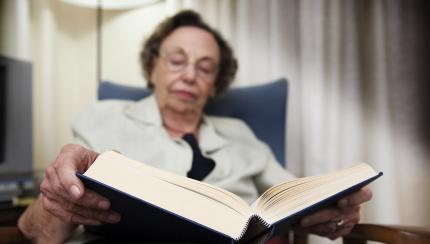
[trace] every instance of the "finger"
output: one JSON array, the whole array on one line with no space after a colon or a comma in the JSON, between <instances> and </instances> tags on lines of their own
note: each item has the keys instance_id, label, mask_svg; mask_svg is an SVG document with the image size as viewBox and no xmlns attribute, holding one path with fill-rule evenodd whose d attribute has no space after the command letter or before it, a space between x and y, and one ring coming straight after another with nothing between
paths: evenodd
<instances>
[{"instance_id":1,"label":"finger","mask_svg":"<svg viewBox=\"0 0 430 244\"><path fill-rule=\"evenodd\" d=\"M55 167L51 166L48 166L46 170L46 178L45 176L46 181L44 185L45 193L45 194L49 194L50 198L53 199L60 197L66 199L70 201L74 201L74 198L71 197L69 193L63 186L57 174Z\"/></svg>"},{"instance_id":2,"label":"finger","mask_svg":"<svg viewBox=\"0 0 430 244\"><path fill-rule=\"evenodd\" d=\"M43 196L47 198L51 201L58 202L62 202L65 200L60 196L59 196L54 193L50 192L46 191L48 192L42 192Z\"/></svg>"},{"instance_id":3,"label":"finger","mask_svg":"<svg viewBox=\"0 0 430 244\"><path fill-rule=\"evenodd\" d=\"M351 212L351 213L341 216L341 218L344 222L345 223L341 226L337 226L335 221L332 222L335 223L335 227L336 227L335 231L326 234L327 237L333 240L341 236L348 234L352 229L359 221L360 216L358 212Z\"/></svg>"},{"instance_id":4,"label":"finger","mask_svg":"<svg viewBox=\"0 0 430 244\"><path fill-rule=\"evenodd\" d=\"M339 219L342 213L335 207L327 207L303 218L300 222L301 227L307 227L315 225L324 223L335 219Z\"/></svg>"},{"instance_id":5,"label":"finger","mask_svg":"<svg viewBox=\"0 0 430 244\"><path fill-rule=\"evenodd\" d=\"M69 198L64 198L60 195L56 194L56 191L45 191L46 190L42 191L44 195L44 196L48 198L51 202L55 202L62 203L61 206L65 207L74 204L83 206L83 207L95 209L105 210L109 209L110 205L110 202L105 198L90 190L85 191L84 195L83 196L80 200L76 202L72 201L71 202ZM79 212L76 213L79 214ZM41 184L44 185L46 184Z\"/></svg>"},{"instance_id":6,"label":"finger","mask_svg":"<svg viewBox=\"0 0 430 244\"><path fill-rule=\"evenodd\" d=\"M88 219L94 219L100 221L100 222L113 223L119 222L121 217L119 213L113 211L105 210L101 210L88 208L75 204L71 205L70 206L70 212L73 213L73 220L75 221L77 218L77 216L81 216Z\"/></svg>"},{"instance_id":7,"label":"finger","mask_svg":"<svg viewBox=\"0 0 430 244\"><path fill-rule=\"evenodd\" d=\"M347 234L352 229L355 224L352 217L351 216L347 217L342 217L342 220L344 220L344 224L341 226L337 226L336 222L335 221L331 221L324 223L315 225L307 228L308 232L310 232L318 235L327 237L333 239L334 239L340 236L339 235L343 234Z\"/></svg>"},{"instance_id":8,"label":"finger","mask_svg":"<svg viewBox=\"0 0 430 244\"><path fill-rule=\"evenodd\" d=\"M340 228L326 236L332 240L334 240L338 238L339 237L346 235L350 233L352 229L352 227L345 227L347 226Z\"/></svg>"},{"instance_id":9,"label":"finger","mask_svg":"<svg viewBox=\"0 0 430 244\"><path fill-rule=\"evenodd\" d=\"M334 207L334 212L336 212L336 209L338 213L343 213L334 218L329 220L329 221L312 225L305 228L301 227L295 228L295 232L297 230L301 233L306 231L322 236L328 237L332 239L337 238L341 234L348 232L342 229L351 230L355 224L359 222L360 217L359 212L356 207L352 207L345 211L339 211L341 210ZM345 223L341 226L337 226L336 221L341 220ZM335 216L338 214L334 214L331 216Z\"/></svg>"},{"instance_id":10,"label":"finger","mask_svg":"<svg viewBox=\"0 0 430 244\"><path fill-rule=\"evenodd\" d=\"M49 198L45 195L43 193L42 198L42 200L43 208L51 214L55 216L68 223L75 224L81 224L96 225L101 223L101 222L95 219L87 218L81 217L83 216L75 217L74 218L74 214L70 212L63 208L64 204L65 203L55 201L55 200Z\"/></svg>"},{"instance_id":11,"label":"finger","mask_svg":"<svg viewBox=\"0 0 430 244\"><path fill-rule=\"evenodd\" d=\"M309 231L312 233L322 236L328 236L332 234L336 231L337 227L335 222L330 221L322 224L319 224L309 227Z\"/></svg>"},{"instance_id":12,"label":"finger","mask_svg":"<svg viewBox=\"0 0 430 244\"><path fill-rule=\"evenodd\" d=\"M40 191L43 195L43 196L47 197L52 200L50 201L55 201L55 199L62 199L63 197L57 193L61 192L60 191L54 189L53 184L52 182L54 177L51 171L47 168L46 172L46 176L40 185Z\"/></svg>"},{"instance_id":13,"label":"finger","mask_svg":"<svg viewBox=\"0 0 430 244\"><path fill-rule=\"evenodd\" d=\"M353 206L349 206L341 208L339 206L339 210L343 213L341 214L346 214L359 213L361 208L361 205L351 205Z\"/></svg>"},{"instance_id":14,"label":"finger","mask_svg":"<svg viewBox=\"0 0 430 244\"><path fill-rule=\"evenodd\" d=\"M56 181L56 177L57 178L55 169L52 165L52 164L48 166L45 171L45 176L40 186L40 190L43 192L49 192L56 195L58 188L56 191L53 186L53 182Z\"/></svg>"},{"instance_id":15,"label":"finger","mask_svg":"<svg viewBox=\"0 0 430 244\"><path fill-rule=\"evenodd\" d=\"M46 175L45 177L41 183L39 187L40 191L40 192L45 193L51 192L50 184L49 179Z\"/></svg>"},{"instance_id":16,"label":"finger","mask_svg":"<svg viewBox=\"0 0 430 244\"><path fill-rule=\"evenodd\" d=\"M66 201L60 198L52 199L45 195L43 195L43 206L47 211L56 216L67 222L74 224L82 224L95 225L99 224L103 222L112 223L117 223L120 219L120 215L117 213L112 211L95 209L88 208L71 202Z\"/></svg>"},{"instance_id":17,"label":"finger","mask_svg":"<svg viewBox=\"0 0 430 244\"><path fill-rule=\"evenodd\" d=\"M73 213L70 217L70 222L72 223L86 225L101 225L102 223L101 221L93 219L89 219L85 217L75 214L73 216Z\"/></svg>"},{"instance_id":18,"label":"finger","mask_svg":"<svg viewBox=\"0 0 430 244\"><path fill-rule=\"evenodd\" d=\"M372 197L372 192L369 187L365 187L343 198L338 202L338 206L343 208L349 206L354 205L358 205L370 200Z\"/></svg>"},{"instance_id":19,"label":"finger","mask_svg":"<svg viewBox=\"0 0 430 244\"><path fill-rule=\"evenodd\" d=\"M82 183L75 174L77 172L84 172L93 162L97 157L97 153L86 149L78 145L66 145L61 151L56 161L53 165L59 178L60 178L63 186L69 193L76 200L81 198L84 192L84 187Z\"/></svg>"},{"instance_id":20,"label":"finger","mask_svg":"<svg viewBox=\"0 0 430 244\"><path fill-rule=\"evenodd\" d=\"M69 202L89 208L104 210L106 210L110 208L110 201L104 197L88 189L86 189L83 196L77 201L72 199L72 200L68 197L64 197L58 194L57 195L55 191L47 191L43 190L44 195L53 201Z\"/></svg>"},{"instance_id":21,"label":"finger","mask_svg":"<svg viewBox=\"0 0 430 244\"><path fill-rule=\"evenodd\" d=\"M86 189L84 194L80 200L79 201L79 205L90 208L98 208L102 210L106 210L110 208L110 201L104 197L91 190L87 189Z\"/></svg>"},{"instance_id":22,"label":"finger","mask_svg":"<svg viewBox=\"0 0 430 244\"><path fill-rule=\"evenodd\" d=\"M351 211L347 213L343 213L341 217L340 217L344 222L345 223L344 226L352 226L358 223L360 219L360 215L359 211Z\"/></svg>"}]
</instances>

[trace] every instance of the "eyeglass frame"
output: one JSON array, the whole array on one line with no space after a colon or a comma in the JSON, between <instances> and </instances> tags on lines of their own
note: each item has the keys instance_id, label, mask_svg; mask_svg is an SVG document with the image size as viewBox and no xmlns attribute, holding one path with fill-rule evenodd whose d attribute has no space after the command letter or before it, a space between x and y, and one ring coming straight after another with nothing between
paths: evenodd
<instances>
[{"instance_id":1,"label":"eyeglass frame","mask_svg":"<svg viewBox=\"0 0 430 244\"><path fill-rule=\"evenodd\" d=\"M163 59L168 70L172 72L179 73L185 72L189 65L193 65L195 71L197 76L206 81L211 80L211 79L215 80L219 70L218 71L219 65L210 57L204 57L193 62L189 62L189 55L181 48L177 48L171 51L167 51L164 53L159 53L159 57ZM182 54L185 58L184 64L182 64L182 67L172 67L175 66L181 66L173 63L170 57L175 54ZM207 71L198 64L206 61L210 61L214 64L213 70Z\"/></svg>"}]
</instances>

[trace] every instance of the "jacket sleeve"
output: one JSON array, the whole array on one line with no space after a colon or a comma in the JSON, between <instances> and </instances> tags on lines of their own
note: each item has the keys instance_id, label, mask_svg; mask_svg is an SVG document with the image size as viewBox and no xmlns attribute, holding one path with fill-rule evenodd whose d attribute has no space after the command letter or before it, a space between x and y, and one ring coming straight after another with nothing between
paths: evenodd
<instances>
[{"instance_id":1,"label":"jacket sleeve","mask_svg":"<svg viewBox=\"0 0 430 244\"><path fill-rule=\"evenodd\" d=\"M276 159L272 152L266 144L262 143L263 148L261 152L266 154L266 158L265 167L263 171L254 177L254 181L257 188L260 195L269 188L280 183L284 181L295 179L296 177L285 168L281 166L281 165Z\"/></svg>"},{"instance_id":2,"label":"jacket sleeve","mask_svg":"<svg viewBox=\"0 0 430 244\"><path fill-rule=\"evenodd\" d=\"M90 140L91 124L93 124L93 119L95 112L92 112L92 108L88 106L88 108L82 110L74 119L71 125L71 129L73 138L73 142L74 144L78 144L88 149L95 150L94 146L90 144Z\"/></svg>"}]
</instances>

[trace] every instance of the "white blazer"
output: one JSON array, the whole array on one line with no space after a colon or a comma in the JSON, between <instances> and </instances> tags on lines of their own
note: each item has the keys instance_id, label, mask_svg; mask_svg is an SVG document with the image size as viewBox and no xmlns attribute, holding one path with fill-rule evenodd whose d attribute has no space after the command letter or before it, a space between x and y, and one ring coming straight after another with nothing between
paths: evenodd
<instances>
[{"instance_id":1,"label":"white blazer","mask_svg":"<svg viewBox=\"0 0 430 244\"><path fill-rule=\"evenodd\" d=\"M131 158L156 167L185 176L191 167L192 159L192 149L183 139L172 139L162 125L162 121L155 97L153 95L136 102L117 100L107 100L99 102L82 111L77 117L72 126L73 132L76 142L88 148L101 152L114 149ZM294 176L282 168L267 145L256 138L250 128L242 120L224 117L209 116L205 115L199 131L199 144L203 154L216 162L215 168L203 181L223 188L236 194L251 203L267 188L282 181L294 178Z\"/></svg>"}]
</instances>

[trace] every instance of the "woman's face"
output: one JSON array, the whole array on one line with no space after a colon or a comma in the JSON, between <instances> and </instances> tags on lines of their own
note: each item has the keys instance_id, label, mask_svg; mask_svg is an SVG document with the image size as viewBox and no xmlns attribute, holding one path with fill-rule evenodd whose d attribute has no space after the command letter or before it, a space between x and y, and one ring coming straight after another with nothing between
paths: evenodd
<instances>
[{"instance_id":1,"label":"woman's face","mask_svg":"<svg viewBox=\"0 0 430 244\"><path fill-rule=\"evenodd\" d=\"M196 27L180 27L171 33L162 43L160 48L159 55L154 61L154 67L151 74L151 81L154 86L154 90L160 109L172 109L177 112L201 112L206 104L208 97L215 94L215 82L218 73L219 55L219 46L211 33Z\"/></svg>"}]
</instances>

